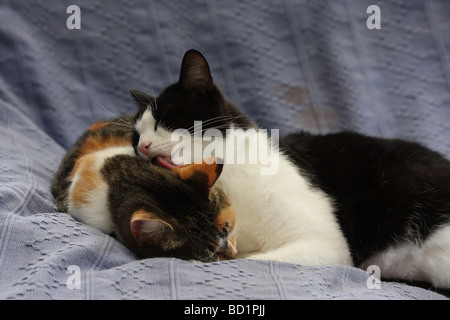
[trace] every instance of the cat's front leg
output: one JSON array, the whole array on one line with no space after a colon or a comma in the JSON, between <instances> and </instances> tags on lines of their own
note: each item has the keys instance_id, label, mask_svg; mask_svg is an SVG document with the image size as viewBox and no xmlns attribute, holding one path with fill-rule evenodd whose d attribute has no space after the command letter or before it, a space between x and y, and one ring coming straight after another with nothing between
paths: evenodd
<instances>
[{"instance_id":1,"label":"cat's front leg","mask_svg":"<svg viewBox=\"0 0 450 320\"><path fill-rule=\"evenodd\" d=\"M334 244L326 242L298 240L288 244L285 244L277 248L261 252L253 253L241 256L247 259L258 260L273 260L283 262L314 266L327 265L348 265L353 266L352 259L347 245L339 244Z\"/></svg>"}]
</instances>

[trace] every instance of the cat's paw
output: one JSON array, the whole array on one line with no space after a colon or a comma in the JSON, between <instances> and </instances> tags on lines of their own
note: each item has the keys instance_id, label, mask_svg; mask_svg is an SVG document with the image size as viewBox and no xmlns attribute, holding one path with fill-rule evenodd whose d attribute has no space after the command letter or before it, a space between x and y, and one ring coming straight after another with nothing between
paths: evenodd
<instances>
[{"instance_id":1,"label":"cat's paw","mask_svg":"<svg viewBox=\"0 0 450 320\"><path fill-rule=\"evenodd\" d=\"M190 259L188 260L187 261L193 264L201 264L205 263L199 260Z\"/></svg>"}]
</instances>

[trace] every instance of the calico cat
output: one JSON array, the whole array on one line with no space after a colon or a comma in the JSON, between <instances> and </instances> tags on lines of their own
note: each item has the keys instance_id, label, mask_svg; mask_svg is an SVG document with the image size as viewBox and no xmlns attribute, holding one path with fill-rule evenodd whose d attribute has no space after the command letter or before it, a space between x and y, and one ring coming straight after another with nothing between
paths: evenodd
<instances>
[{"instance_id":1,"label":"calico cat","mask_svg":"<svg viewBox=\"0 0 450 320\"><path fill-rule=\"evenodd\" d=\"M450 288L450 162L439 154L416 143L393 139L376 138L349 132L315 135L304 132L293 133L281 138L278 150L272 139L265 138L261 129L227 100L213 81L206 59L198 51L190 50L184 56L178 82L168 87L157 98L136 90L130 90L140 109L134 119L133 147L140 157L154 161L170 169L186 163L176 162L171 151L178 145L173 133L181 127L191 132L192 145L198 138L193 135L194 121L202 121L202 129L216 128L226 135L228 129L240 128L242 135L253 129L272 152L270 157L278 161L278 171L272 175L262 175L260 169L265 165L262 161L252 164L226 163L216 185L224 191L236 211L237 222L236 239L240 258L275 260L306 265L327 265L340 264L356 266L366 269L370 265L380 266L382 278L422 281L444 288ZM208 148L208 140L203 140L202 149ZM226 149L223 154L235 151ZM224 136L226 143L231 138Z\"/></svg>"},{"instance_id":2,"label":"calico cat","mask_svg":"<svg viewBox=\"0 0 450 320\"><path fill-rule=\"evenodd\" d=\"M223 191L213 186L222 172L222 165L205 163L193 164L168 170L164 169L136 156L131 143L131 115L118 119L95 122L65 156L52 183L52 190L58 209L62 212L67 212L76 218L109 234L113 233L140 258L155 257L174 257L205 262L234 258L236 254L234 233L235 223L234 211Z\"/></svg>"}]
</instances>

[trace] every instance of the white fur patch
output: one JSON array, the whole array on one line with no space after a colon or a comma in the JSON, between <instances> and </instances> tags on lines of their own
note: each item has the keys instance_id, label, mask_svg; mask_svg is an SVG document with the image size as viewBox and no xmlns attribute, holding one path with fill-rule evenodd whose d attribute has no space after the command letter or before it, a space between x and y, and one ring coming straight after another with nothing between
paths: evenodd
<instances>
[{"instance_id":1,"label":"white fur patch","mask_svg":"<svg viewBox=\"0 0 450 320\"><path fill-rule=\"evenodd\" d=\"M143 145L148 145L151 143L149 150L149 155L151 158L159 155L169 157L173 148L177 143L176 141L171 141L172 132L169 131L160 126L158 126L156 131L154 130L156 122L150 110L148 108L143 114L141 118L135 123L135 128L140 135L140 137L138 145L145 144ZM145 155L140 154L142 157L147 158Z\"/></svg>"},{"instance_id":2,"label":"white fur patch","mask_svg":"<svg viewBox=\"0 0 450 320\"><path fill-rule=\"evenodd\" d=\"M300 175L299 171L286 156L280 153L273 152L271 156L278 157L279 168L275 175L261 175L262 164L225 164L223 171L217 182L217 186L223 189L236 211L237 223L237 232L236 239L239 255L245 258L274 260L309 265L341 264L352 265L352 261L346 240L333 213L332 201L320 190L312 188L304 177Z\"/></svg>"},{"instance_id":3,"label":"white fur patch","mask_svg":"<svg viewBox=\"0 0 450 320\"><path fill-rule=\"evenodd\" d=\"M370 265L378 265L381 271L381 277L388 278L394 278L428 282L437 287L446 288L450 288L450 226L445 226L434 231L422 245L408 243L404 243L391 247L379 254L377 254L364 262L361 267L366 268Z\"/></svg>"}]
</instances>

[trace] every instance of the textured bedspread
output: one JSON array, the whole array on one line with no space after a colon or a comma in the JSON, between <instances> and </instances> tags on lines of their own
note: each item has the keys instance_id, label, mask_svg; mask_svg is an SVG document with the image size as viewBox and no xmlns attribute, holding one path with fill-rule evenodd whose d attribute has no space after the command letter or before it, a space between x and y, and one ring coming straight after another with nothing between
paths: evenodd
<instances>
[{"instance_id":1,"label":"textured bedspread","mask_svg":"<svg viewBox=\"0 0 450 320\"><path fill-rule=\"evenodd\" d=\"M205 264L195 264L175 259L153 259L137 260L130 251L111 237L56 210L50 190L50 182L65 152L93 121L136 111L127 89L132 88L157 94L167 85L177 80L182 56L187 49L196 48L207 56L215 81L232 101L264 127L279 129L282 134L300 128L316 132L326 132L348 129L375 135L416 140L450 157L450 0L414 1L305 1L283 0L259 1L128 1L73 0L80 9L80 29L69 29L66 24L71 15L65 11L72 2L35 0L0 0L0 299L265 299L438 299L444 297L432 292L402 284L383 282L378 289L367 284L369 275L363 270L340 266L326 266L318 268L267 261L238 260ZM381 29L368 30L366 7L375 3L381 8Z\"/></svg>"}]
</instances>

